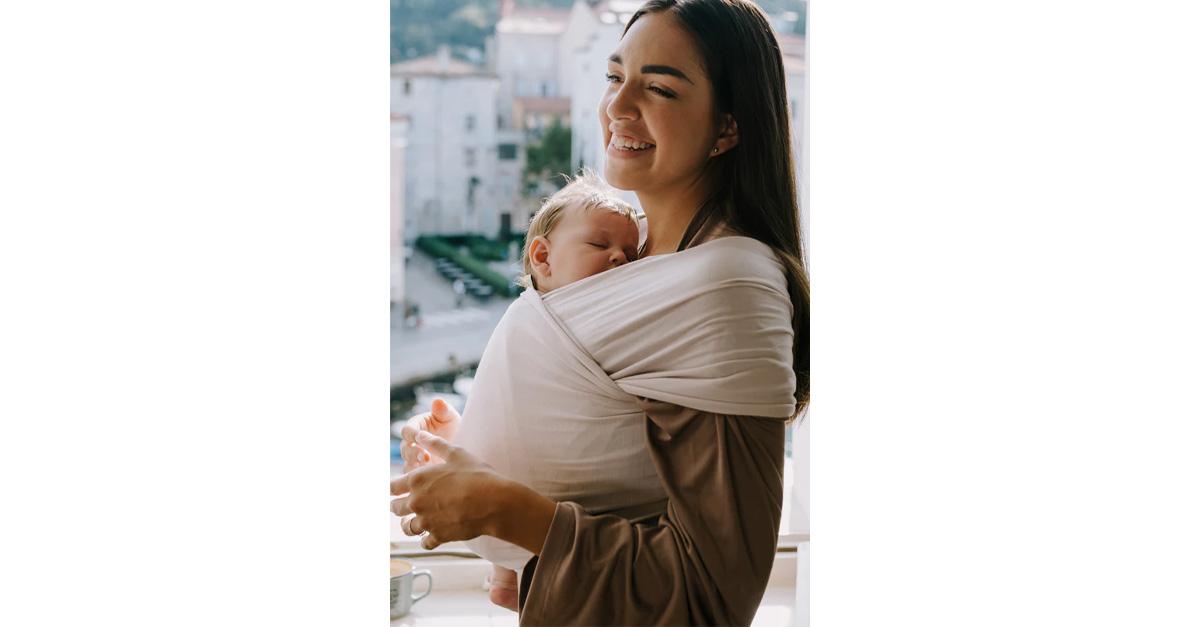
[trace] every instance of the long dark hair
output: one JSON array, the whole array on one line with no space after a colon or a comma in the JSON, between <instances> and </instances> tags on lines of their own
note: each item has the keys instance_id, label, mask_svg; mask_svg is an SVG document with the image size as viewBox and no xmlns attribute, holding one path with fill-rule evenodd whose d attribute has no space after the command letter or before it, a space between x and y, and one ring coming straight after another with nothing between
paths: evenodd
<instances>
[{"instance_id":1,"label":"long dark hair","mask_svg":"<svg viewBox=\"0 0 1200 627\"><path fill-rule=\"evenodd\" d=\"M772 249L784 267L793 308L793 366L796 377L796 416L804 413L809 399L809 286L799 220L783 62L778 42L766 16L754 3L743 0L649 0L630 18L625 30L646 13L670 12L692 35L714 89L717 124L730 114L737 123L739 141L734 148L708 161L706 176L712 183L712 193L691 221L680 243L680 251L702 240L721 222L736 233L759 240Z\"/></svg>"}]
</instances>

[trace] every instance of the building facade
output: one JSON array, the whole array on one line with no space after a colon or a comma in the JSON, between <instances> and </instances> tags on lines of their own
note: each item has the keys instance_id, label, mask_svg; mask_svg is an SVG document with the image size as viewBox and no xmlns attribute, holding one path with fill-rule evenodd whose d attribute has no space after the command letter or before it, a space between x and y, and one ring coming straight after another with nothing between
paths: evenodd
<instances>
[{"instance_id":1,"label":"building facade","mask_svg":"<svg viewBox=\"0 0 1200 627\"><path fill-rule=\"evenodd\" d=\"M448 48L442 47L437 54L393 65L391 73L391 110L393 118L402 117L407 121L404 193L405 229L410 239L422 234L480 233L494 237L499 230L501 207L496 203L498 147L496 121L498 78L484 67L450 58Z\"/></svg>"},{"instance_id":2,"label":"building facade","mask_svg":"<svg viewBox=\"0 0 1200 627\"><path fill-rule=\"evenodd\" d=\"M789 106L792 152L795 174L802 232L806 237L809 231L808 220L808 145L807 141L808 129L808 82L806 52L806 38L793 35L781 35L779 39L782 52L786 77L786 88Z\"/></svg>"},{"instance_id":3,"label":"building facade","mask_svg":"<svg viewBox=\"0 0 1200 627\"><path fill-rule=\"evenodd\" d=\"M561 48L569 32L569 23L575 11L551 7L518 7L513 0L503 0L494 38L489 48L489 65L494 68L499 81L497 112L498 133L501 138L500 153L512 155L515 149L516 159L501 163L497 178L504 182L497 199L503 208L503 220L514 232L525 231L532 215L539 205L539 197L554 190L549 180L528 198L523 183L527 147L540 139L544 131L556 123L570 127L570 92L564 88Z\"/></svg>"},{"instance_id":4,"label":"building facade","mask_svg":"<svg viewBox=\"0 0 1200 627\"><path fill-rule=\"evenodd\" d=\"M522 99L564 99L568 95L560 89L559 49L570 12L562 9L517 7L514 0L504 0L501 4L501 16L496 26L494 67L499 80L498 127L507 129L524 128L526 120L513 107Z\"/></svg>"},{"instance_id":5,"label":"building facade","mask_svg":"<svg viewBox=\"0 0 1200 627\"><path fill-rule=\"evenodd\" d=\"M390 181L390 252L391 274L391 301L395 304L403 304L405 299L405 249L407 245L405 226L405 157L409 121L408 116L393 114L391 122Z\"/></svg>"}]
</instances>

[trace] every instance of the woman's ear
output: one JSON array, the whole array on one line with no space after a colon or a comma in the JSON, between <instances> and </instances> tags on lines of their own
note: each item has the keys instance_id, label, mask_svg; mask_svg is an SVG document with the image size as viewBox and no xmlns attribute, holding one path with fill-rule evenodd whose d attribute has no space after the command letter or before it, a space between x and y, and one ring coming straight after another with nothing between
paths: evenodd
<instances>
[{"instance_id":1,"label":"woman's ear","mask_svg":"<svg viewBox=\"0 0 1200 627\"><path fill-rule=\"evenodd\" d=\"M531 267L536 274L541 277L550 277L551 270L548 258L550 250L550 242L545 236L536 236L529 244L529 256Z\"/></svg>"},{"instance_id":2,"label":"woman's ear","mask_svg":"<svg viewBox=\"0 0 1200 627\"><path fill-rule=\"evenodd\" d=\"M722 126L710 155L714 157L729 151L738 144L738 132L737 123L731 114L724 114L722 122Z\"/></svg>"}]
</instances>

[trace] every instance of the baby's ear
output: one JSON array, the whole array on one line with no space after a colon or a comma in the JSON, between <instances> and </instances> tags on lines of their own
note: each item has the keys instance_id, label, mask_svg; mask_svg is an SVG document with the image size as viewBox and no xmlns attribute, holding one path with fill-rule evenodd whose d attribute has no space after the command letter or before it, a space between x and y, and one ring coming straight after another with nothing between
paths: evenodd
<instances>
[{"instance_id":1,"label":"baby's ear","mask_svg":"<svg viewBox=\"0 0 1200 627\"><path fill-rule=\"evenodd\" d=\"M541 276L550 276L550 265L548 259L550 248L550 243L548 239L543 236L537 236L529 243L529 258L532 269Z\"/></svg>"}]
</instances>

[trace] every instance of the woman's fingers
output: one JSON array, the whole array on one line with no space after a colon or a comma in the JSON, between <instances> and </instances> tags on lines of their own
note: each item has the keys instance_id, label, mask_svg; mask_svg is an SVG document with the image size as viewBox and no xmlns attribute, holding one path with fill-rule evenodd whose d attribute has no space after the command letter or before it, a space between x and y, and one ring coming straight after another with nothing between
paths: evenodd
<instances>
[{"instance_id":1,"label":"woman's fingers","mask_svg":"<svg viewBox=\"0 0 1200 627\"><path fill-rule=\"evenodd\" d=\"M422 547L428 550L433 549L443 543L431 532L422 537L421 542Z\"/></svg>"},{"instance_id":2,"label":"woman's fingers","mask_svg":"<svg viewBox=\"0 0 1200 627\"><path fill-rule=\"evenodd\" d=\"M410 536L420 535L426 531L421 520L418 516L411 516L402 519L401 524L402 531L407 535Z\"/></svg>"},{"instance_id":3,"label":"woman's fingers","mask_svg":"<svg viewBox=\"0 0 1200 627\"><path fill-rule=\"evenodd\" d=\"M452 445L445 438L423 430L416 433L415 439L421 453L430 456L435 460L446 460L446 464L421 464L421 468L396 478L391 483L392 500L391 511L401 518L402 529L406 535L424 535L420 544L427 549L432 549L449 540L468 539L480 535L487 526L487 518L468 505L480 495L490 493L496 488L506 484L487 466L466 450ZM416 457L410 450L406 458L410 461ZM433 520L422 519L422 515L433 516Z\"/></svg>"}]
</instances>

